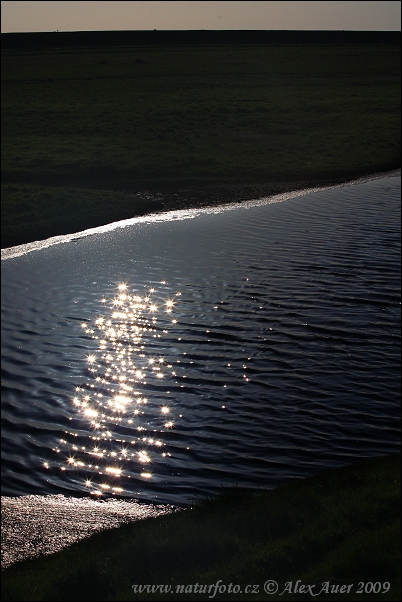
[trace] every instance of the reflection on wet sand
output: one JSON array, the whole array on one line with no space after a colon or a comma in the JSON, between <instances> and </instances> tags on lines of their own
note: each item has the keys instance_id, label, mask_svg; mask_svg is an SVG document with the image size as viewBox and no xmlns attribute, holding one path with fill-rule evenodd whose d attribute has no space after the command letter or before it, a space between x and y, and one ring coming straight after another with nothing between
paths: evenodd
<instances>
[{"instance_id":1,"label":"reflection on wet sand","mask_svg":"<svg viewBox=\"0 0 402 602\"><path fill-rule=\"evenodd\" d=\"M177 509L173 506L165 505L154 505L110 499L104 501L85 498L69 498L59 495L49 496L24 496L16 498L2 497L1 502L2 543L1 564L3 569L18 561L44 554L51 554L99 531L120 526L121 524L171 513Z\"/></svg>"}]
</instances>

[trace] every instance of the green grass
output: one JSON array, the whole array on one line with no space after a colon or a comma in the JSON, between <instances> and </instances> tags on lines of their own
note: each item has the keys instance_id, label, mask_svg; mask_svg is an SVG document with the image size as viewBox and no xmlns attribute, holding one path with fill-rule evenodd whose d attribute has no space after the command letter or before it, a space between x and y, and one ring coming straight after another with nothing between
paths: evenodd
<instances>
[{"instance_id":1,"label":"green grass","mask_svg":"<svg viewBox=\"0 0 402 602\"><path fill-rule=\"evenodd\" d=\"M387 46L181 47L63 49L47 51L2 52L2 195L4 203L2 215L3 247L33 240L48 232L55 234L71 232L107 220L119 219L144 212L136 194L146 189L165 193L161 208L174 208L171 192L191 188L210 193L212 188L227 187L224 201L233 200L232 185L261 185L274 190L279 183L290 188L296 183L325 182L398 167L400 163L400 48ZM74 189L73 197L80 200L80 212L71 212L63 201L70 196L69 187ZM178 195L186 205L186 193ZM93 193L104 190L108 196Z\"/></svg>"},{"instance_id":2,"label":"green grass","mask_svg":"<svg viewBox=\"0 0 402 602\"><path fill-rule=\"evenodd\" d=\"M122 526L118 529L100 533L54 555L17 564L2 572L2 600L209 600L209 594L179 593L133 594L132 584L170 585L174 592L177 585L213 584L220 580L225 584L240 585L243 590L247 584L258 585L259 594L217 594L214 600L280 600L313 599L283 592L286 582L300 580L305 584L315 584L318 593L321 581L330 581L334 584L354 584L349 594L320 594L314 600L400 600L400 453L389 456L362 461L351 466L329 471L255 496L240 489L224 490L217 497L199 502L194 509ZM356 593L360 582L390 583L389 592L378 594ZM280 586L277 595L264 594L262 585L269 579L275 579Z\"/></svg>"}]
</instances>

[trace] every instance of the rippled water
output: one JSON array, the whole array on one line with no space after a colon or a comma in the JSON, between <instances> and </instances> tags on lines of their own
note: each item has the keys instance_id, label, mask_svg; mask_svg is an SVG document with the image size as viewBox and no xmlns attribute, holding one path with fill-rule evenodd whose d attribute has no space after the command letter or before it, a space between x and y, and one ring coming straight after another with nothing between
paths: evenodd
<instances>
[{"instance_id":1,"label":"rippled water","mask_svg":"<svg viewBox=\"0 0 402 602\"><path fill-rule=\"evenodd\" d=\"M399 450L400 238L400 177L390 177L351 186L312 193L286 202L207 213L186 212L183 219L138 222L123 228L87 235L2 260L2 457L2 489L4 495L45 494L125 496L145 501L184 504L196 495L213 493L223 484L262 488L365 457Z\"/></svg>"}]
</instances>

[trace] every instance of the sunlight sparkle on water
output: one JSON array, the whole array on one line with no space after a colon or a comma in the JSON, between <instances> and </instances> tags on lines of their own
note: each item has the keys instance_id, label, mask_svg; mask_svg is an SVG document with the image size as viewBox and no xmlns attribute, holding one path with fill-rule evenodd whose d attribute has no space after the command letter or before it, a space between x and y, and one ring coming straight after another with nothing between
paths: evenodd
<instances>
[{"instance_id":1,"label":"sunlight sparkle on water","mask_svg":"<svg viewBox=\"0 0 402 602\"><path fill-rule=\"evenodd\" d=\"M168 430L173 428L173 420L164 423L163 416L171 412L171 406L155 403L144 395L147 384L175 377L175 373L171 371L173 358L165 359L166 349L159 341L177 321L165 316L173 311L178 294L163 300L163 292L154 287L148 288L145 295L131 294L127 283L119 283L117 294L108 299L105 294L100 300L100 314L91 322L81 322L85 336L97 343L97 348L86 356L85 360L88 379L74 388L74 394L71 398L71 419L76 421L76 430L66 431L57 448L57 461L42 463L46 470L56 467L67 475L72 471L82 482L82 487L89 489L91 494L96 495L121 493L128 490L115 480L124 480L129 474L140 479L152 479L152 472L142 472L141 465L150 464L157 458L164 463L169 456L163 440ZM158 354L158 345L162 345L163 353ZM85 438L93 443L85 446ZM147 431L152 431L152 437L147 436ZM97 464L92 464L95 456ZM153 352L148 355L147 348Z\"/></svg>"}]
</instances>

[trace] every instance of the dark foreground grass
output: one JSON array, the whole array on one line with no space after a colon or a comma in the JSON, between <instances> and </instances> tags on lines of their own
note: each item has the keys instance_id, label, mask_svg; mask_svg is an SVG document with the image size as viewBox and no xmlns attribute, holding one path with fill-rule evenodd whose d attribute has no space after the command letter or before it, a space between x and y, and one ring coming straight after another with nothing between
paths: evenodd
<instances>
[{"instance_id":1,"label":"dark foreground grass","mask_svg":"<svg viewBox=\"0 0 402 602\"><path fill-rule=\"evenodd\" d=\"M240 490L225 490L215 498L199 502L193 509L128 525L96 535L52 556L26 561L9 568L2 573L2 600L209 600L212 592L194 593L195 584L210 586L220 580L220 585L240 586L243 593L216 593L214 600L400 600L400 453L385 457L367 460L292 483L274 490L255 495ZM281 594L289 581L315 585L314 594L320 591L322 582L329 582L334 586L350 585L349 593L320 594L315 597L286 592ZM134 593L132 585L171 585L170 593ZM263 585L269 578L279 583L277 595L264 594ZM244 591L247 585L256 586L248 596ZM369 593L373 583L382 593ZM176 586L186 586L177 592Z\"/></svg>"},{"instance_id":2,"label":"dark foreground grass","mask_svg":"<svg viewBox=\"0 0 402 602\"><path fill-rule=\"evenodd\" d=\"M400 46L261 46L101 48L3 51L2 61L2 247L10 246L48 236L66 233L155 210L230 201L309 185L343 181L355 176L396 168L400 166Z\"/></svg>"}]
</instances>

